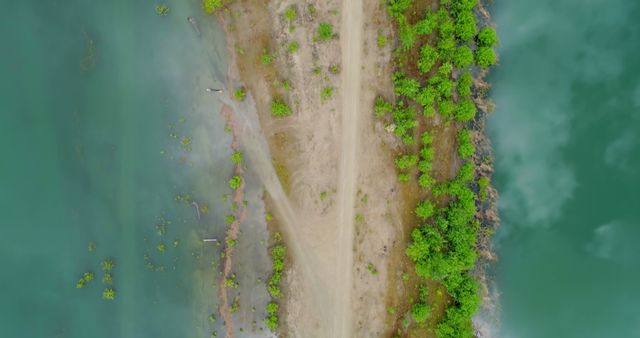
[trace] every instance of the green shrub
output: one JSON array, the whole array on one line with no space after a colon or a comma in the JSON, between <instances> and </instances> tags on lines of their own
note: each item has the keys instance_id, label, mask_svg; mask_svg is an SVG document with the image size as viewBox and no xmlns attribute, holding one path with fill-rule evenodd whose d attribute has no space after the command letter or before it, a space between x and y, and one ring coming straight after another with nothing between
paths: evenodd
<instances>
[{"instance_id":1,"label":"green shrub","mask_svg":"<svg viewBox=\"0 0 640 338\"><path fill-rule=\"evenodd\" d=\"M493 65L497 62L495 53L493 49L489 47L480 47L476 50L476 54L475 56L476 62L479 66L483 68L487 68Z\"/></svg>"},{"instance_id":2,"label":"green shrub","mask_svg":"<svg viewBox=\"0 0 640 338\"><path fill-rule=\"evenodd\" d=\"M475 147L471 140L471 136L468 130L464 129L458 133L458 153L462 159L466 159L472 156L475 152Z\"/></svg>"},{"instance_id":3,"label":"green shrub","mask_svg":"<svg viewBox=\"0 0 640 338\"><path fill-rule=\"evenodd\" d=\"M462 98L468 98L470 97L472 93L473 79L471 75L468 71L465 71L459 78L457 82L457 89L458 95Z\"/></svg>"},{"instance_id":4,"label":"green shrub","mask_svg":"<svg viewBox=\"0 0 640 338\"><path fill-rule=\"evenodd\" d=\"M401 50L406 51L410 50L414 45L417 39L417 35L415 29L410 25L406 23L400 24L399 32L399 36L400 46Z\"/></svg>"},{"instance_id":5,"label":"green shrub","mask_svg":"<svg viewBox=\"0 0 640 338\"><path fill-rule=\"evenodd\" d=\"M461 42L466 42L476 35L477 27L474 14L471 12L464 12L457 16L455 23L455 31L456 35Z\"/></svg>"},{"instance_id":6,"label":"green shrub","mask_svg":"<svg viewBox=\"0 0 640 338\"><path fill-rule=\"evenodd\" d=\"M291 109L281 100L277 99L272 102L271 107L271 112L273 116L278 117L285 117L291 115Z\"/></svg>"},{"instance_id":7,"label":"green shrub","mask_svg":"<svg viewBox=\"0 0 640 338\"><path fill-rule=\"evenodd\" d=\"M479 31L477 38L477 42L479 47L492 47L499 43L499 40L496 32L494 28L489 26L485 26Z\"/></svg>"},{"instance_id":8,"label":"green shrub","mask_svg":"<svg viewBox=\"0 0 640 338\"><path fill-rule=\"evenodd\" d=\"M423 220L425 220L433 216L435 209L434 205L430 202L430 201L427 200L420 202L417 206L415 210L416 215Z\"/></svg>"},{"instance_id":9,"label":"green shrub","mask_svg":"<svg viewBox=\"0 0 640 338\"><path fill-rule=\"evenodd\" d=\"M418 158L416 155L412 154L404 154L395 159L395 163L398 168L402 170L404 170L414 166L417 164Z\"/></svg>"},{"instance_id":10,"label":"green shrub","mask_svg":"<svg viewBox=\"0 0 640 338\"><path fill-rule=\"evenodd\" d=\"M436 15L432 13L428 13L425 17L425 18L417 22L415 26L416 33L420 35L428 35L432 33L437 27L438 26L437 19Z\"/></svg>"},{"instance_id":11,"label":"green shrub","mask_svg":"<svg viewBox=\"0 0 640 338\"><path fill-rule=\"evenodd\" d=\"M418 323L422 323L423 322L427 319L430 314L431 310L429 306L424 303L421 302L413 304L411 311L412 318Z\"/></svg>"},{"instance_id":12,"label":"green shrub","mask_svg":"<svg viewBox=\"0 0 640 338\"><path fill-rule=\"evenodd\" d=\"M456 107L455 103L450 99L446 99L444 100L443 100L438 103L438 107L440 115L447 120L448 120L452 117Z\"/></svg>"},{"instance_id":13,"label":"green shrub","mask_svg":"<svg viewBox=\"0 0 640 338\"><path fill-rule=\"evenodd\" d=\"M456 119L460 122L467 122L473 119L476 115L477 109L474 103L471 99L464 99L458 102L456 109Z\"/></svg>"},{"instance_id":14,"label":"green shrub","mask_svg":"<svg viewBox=\"0 0 640 338\"><path fill-rule=\"evenodd\" d=\"M239 87L241 88L236 89L233 94L234 98L238 101L244 101L244 100L246 96L246 92L244 87Z\"/></svg>"},{"instance_id":15,"label":"green shrub","mask_svg":"<svg viewBox=\"0 0 640 338\"><path fill-rule=\"evenodd\" d=\"M298 51L299 49L299 45L297 41L293 41L288 44L287 48L290 53L294 53Z\"/></svg>"},{"instance_id":16,"label":"green shrub","mask_svg":"<svg viewBox=\"0 0 640 338\"><path fill-rule=\"evenodd\" d=\"M327 86L322 88L320 95L322 101L325 101L331 98L333 94L334 88L335 87Z\"/></svg>"},{"instance_id":17,"label":"green shrub","mask_svg":"<svg viewBox=\"0 0 640 338\"><path fill-rule=\"evenodd\" d=\"M240 176L236 175L230 179L229 184L230 187L235 190L239 188L241 188L240 187L242 183L242 179Z\"/></svg>"},{"instance_id":18,"label":"green shrub","mask_svg":"<svg viewBox=\"0 0 640 338\"><path fill-rule=\"evenodd\" d=\"M296 19L298 14L297 13L297 8L294 6L296 5L291 5L285 10L284 15L286 19L290 23Z\"/></svg>"},{"instance_id":19,"label":"green shrub","mask_svg":"<svg viewBox=\"0 0 640 338\"><path fill-rule=\"evenodd\" d=\"M236 165L240 165L243 161L243 153L239 151L234 151L231 156L231 159L232 163Z\"/></svg>"},{"instance_id":20,"label":"green shrub","mask_svg":"<svg viewBox=\"0 0 640 338\"><path fill-rule=\"evenodd\" d=\"M404 12L410 7L413 2L413 0L389 0L387 7L388 12L391 16L395 18L399 18L404 16Z\"/></svg>"},{"instance_id":21,"label":"green shrub","mask_svg":"<svg viewBox=\"0 0 640 338\"><path fill-rule=\"evenodd\" d=\"M435 183L435 179L431 177L428 173L424 173L419 176L418 181L419 186L424 189L428 189L432 187Z\"/></svg>"},{"instance_id":22,"label":"green shrub","mask_svg":"<svg viewBox=\"0 0 640 338\"><path fill-rule=\"evenodd\" d=\"M472 50L467 46L462 46L455 49L453 57L453 61L454 65L458 68L465 68L471 65L474 61L474 56Z\"/></svg>"},{"instance_id":23,"label":"green shrub","mask_svg":"<svg viewBox=\"0 0 640 338\"><path fill-rule=\"evenodd\" d=\"M438 53L436 49L428 45L424 45L420 51L420 56L418 62L418 68L422 73L426 73L430 71L433 66L434 66L438 59Z\"/></svg>"},{"instance_id":24,"label":"green shrub","mask_svg":"<svg viewBox=\"0 0 640 338\"><path fill-rule=\"evenodd\" d=\"M383 97L379 96L378 96L375 101L374 111L375 115L379 117L383 117L385 114L390 113L393 109L393 108L392 104L386 101Z\"/></svg>"},{"instance_id":25,"label":"green shrub","mask_svg":"<svg viewBox=\"0 0 640 338\"><path fill-rule=\"evenodd\" d=\"M385 35L379 34L377 38L377 46L381 48L385 47L387 44L387 37Z\"/></svg>"},{"instance_id":26,"label":"green shrub","mask_svg":"<svg viewBox=\"0 0 640 338\"><path fill-rule=\"evenodd\" d=\"M222 0L203 0L203 7L206 13L209 14L213 14L213 13L221 8L223 4L222 5Z\"/></svg>"},{"instance_id":27,"label":"green shrub","mask_svg":"<svg viewBox=\"0 0 640 338\"><path fill-rule=\"evenodd\" d=\"M421 141L423 145L427 146L431 145L433 141L433 137L431 133L427 132L424 132L421 136Z\"/></svg>"},{"instance_id":28,"label":"green shrub","mask_svg":"<svg viewBox=\"0 0 640 338\"><path fill-rule=\"evenodd\" d=\"M266 49L267 48L263 49L263 52L261 56L261 63L266 66L272 64L274 60L275 59L273 55L269 54L268 50Z\"/></svg>"},{"instance_id":29,"label":"green shrub","mask_svg":"<svg viewBox=\"0 0 640 338\"><path fill-rule=\"evenodd\" d=\"M334 37L333 26L328 23L324 22L319 24L317 31L317 39L322 42L328 41L332 39Z\"/></svg>"},{"instance_id":30,"label":"green shrub","mask_svg":"<svg viewBox=\"0 0 640 338\"><path fill-rule=\"evenodd\" d=\"M108 273L105 273L102 280L103 283L108 285L112 285L113 283L113 278L112 274Z\"/></svg>"}]
</instances>

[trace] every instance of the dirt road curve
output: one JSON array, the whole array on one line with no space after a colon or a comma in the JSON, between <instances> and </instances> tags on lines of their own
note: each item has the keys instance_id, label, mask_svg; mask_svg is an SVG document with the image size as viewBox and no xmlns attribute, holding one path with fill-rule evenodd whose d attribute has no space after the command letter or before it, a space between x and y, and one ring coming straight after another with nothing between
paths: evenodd
<instances>
[{"instance_id":1,"label":"dirt road curve","mask_svg":"<svg viewBox=\"0 0 640 338\"><path fill-rule=\"evenodd\" d=\"M355 203L357 172L358 124L359 123L361 78L363 13L362 0L343 0L342 5L341 43L343 72L342 79L342 136L338 183L338 211L337 222L338 228L337 283L335 289L334 308L330 334L330 338L351 338L351 304L353 253L354 222L355 214L354 209Z\"/></svg>"}]
</instances>

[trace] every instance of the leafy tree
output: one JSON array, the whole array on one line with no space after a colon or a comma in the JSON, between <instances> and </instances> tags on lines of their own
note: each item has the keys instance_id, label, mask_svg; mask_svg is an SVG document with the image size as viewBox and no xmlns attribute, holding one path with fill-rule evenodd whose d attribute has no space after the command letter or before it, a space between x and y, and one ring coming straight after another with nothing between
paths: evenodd
<instances>
[{"instance_id":1,"label":"leafy tree","mask_svg":"<svg viewBox=\"0 0 640 338\"><path fill-rule=\"evenodd\" d=\"M330 40L334 37L333 26L328 23L324 22L319 24L317 31L317 39L322 42L324 42Z\"/></svg>"},{"instance_id":2,"label":"leafy tree","mask_svg":"<svg viewBox=\"0 0 640 338\"><path fill-rule=\"evenodd\" d=\"M472 156L475 152L475 146L473 145L469 131L463 128L458 134L458 153L462 159L466 159Z\"/></svg>"},{"instance_id":3,"label":"leafy tree","mask_svg":"<svg viewBox=\"0 0 640 338\"><path fill-rule=\"evenodd\" d=\"M474 57L473 53L469 47L464 45L457 48L456 49L453 56L453 61L454 65L458 68L465 68L471 65L474 61Z\"/></svg>"},{"instance_id":4,"label":"leafy tree","mask_svg":"<svg viewBox=\"0 0 640 338\"><path fill-rule=\"evenodd\" d=\"M420 175L418 179L418 183L421 188L427 189L432 187L435 183L435 179L430 176L429 174L425 173L424 173Z\"/></svg>"},{"instance_id":5,"label":"leafy tree","mask_svg":"<svg viewBox=\"0 0 640 338\"><path fill-rule=\"evenodd\" d=\"M416 215L423 220L425 220L429 218L434 214L435 208L433 204L429 201L428 200L424 200L418 204L415 210Z\"/></svg>"},{"instance_id":6,"label":"leafy tree","mask_svg":"<svg viewBox=\"0 0 640 338\"><path fill-rule=\"evenodd\" d=\"M240 187L242 183L242 179L240 176L236 175L230 179L229 184L230 187L235 190L239 188L241 188Z\"/></svg>"},{"instance_id":7,"label":"leafy tree","mask_svg":"<svg viewBox=\"0 0 640 338\"><path fill-rule=\"evenodd\" d=\"M420 89L418 94L416 98L416 102L420 104L423 108L430 107L433 105L437 97L437 93L436 89L432 86L427 86ZM426 111L425 110L425 115L428 115Z\"/></svg>"},{"instance_id":8,"label":"leafy tree","mask_svg":"<svg viewBox=\"0 0 640 338\"><path fill-rule=\"evenodd\" d=\"M416 155L412 154L404 154L395 159L395 163L398 168L402 170L404 170L414 166L417 164L418 158Z\"/></svg>"},{"instance_id":9,"label":"leafy tree","mask_svg":"<svg viewBox=\"0 0 640 338\"><path fill-rule=\"evenodd\" d=\"M434 66L438 59L438 53L436 49L428 45L424 45L420 51L420 56L418 62L418 68L422 73L426 73L430 71L433 66Z\"/></svg>"},{"instance_id":10,"label":"leafy tree","mask_svg":"<svg viewBox=\"0 0 640 338\"><path fill-rule=\"evenodd\" d=\"M456 109L456 120L463 122L467 122L471 120L475 117L477 109L474 103L471 99L464 99L458 102Z\"/></svg>"},{"instance_id":11,"label":"leafy tree","mask_svg":"<svg viewBox=\"0 0 640 338\"><path fill-rule=\"evenodd\" d=\"M457 85L457 91L459 96L463 98L468 98L470 97L472 93L473 79L471 75L468 71L466 71L458 78Z\"/></svg>"},{"instance_id":12,"label":"leafy tree","mask_svg":"<svg viewBox=\"0 0 640 338\"><path fill-rule=\"evenodd\" d=\"M486 26L479 30L481 31L478 33L477 40L478 46L483 47L492 47L499 43L499 40L496 32L494 28L489 26Z\"/></svg>"},{"instance_id":13,"label":"leafy tree","mask_svg":"<svg viewBox=\"0 0 640 338\"><path fill-rule=\"evenodd\" d=\"M422 302L418 302L418 303L413 304L411 311L412 316L414 320L418 323L422 323L423 322L427 319L430 314L431 311L430 307L426 304Z\"/></svg>"},{"instance_id":14,"label":"leafy tree","mask_svg":"<svg viewBox=\"0 0 640 338\"><path fill-rule=\"evenodd\" d=\"M273 116L278 117L285 117L291 115L291 109L282 100L278 99L277 99L272 102L271 107L271 112Z\"/></svg>"},{"instance_id":15,"label":"leafy tree","mask_svg":"<svg viewBox=\"0 0 640 338\"><path fill-rule=\"evenodd\" d=\"M438 107L440 115L447 120L448 120L452 117L454 110L455 112L456 106L452 99L444 99L438 103Z\"/></svg>"},{"instance_id":16,"label":"leafy tree","mask_svg":"<svg viewBox=\"0 0 640 338\"><path fill-rule=\"evenodd\" d=\"M457 45L456 41L453 35L452 36L441 38L437 43L438 54L443 61L451 61Z\"/></svg>"},{"instance_id":17,"label":"leafy tree","mask_svg":"<svg viewBox=\"0 0 640 338\"><path fill-rule=\"evenodd\" d=\"M476 5L478 1L479 0L453 0L452 2L451 9L454 15L458 16L463 13L466 13L471 12Z\"/></svg>"},{"instance_id":18,"label":"leafy tree","mask_svg":"<svg viewBox=\"0 0 640 338\"><path fill-rule=\"evenodd\" d=\"M421 136L421 141L423 145L427 146L431 145L433 141L433 137L431 133L429 132L423 132Z\"/></svg>"},{"instance_id":19,"label":"leafy tree","mask_svg":"<svg viewBox=\"0 0 640 338\"><path fill-rule=\"evenodd\" d=\"M203 7L206 13L209 14L213 14L213 13L221 8L223 4L222 5L222 0L203 0Z\"/></svg>"},{"instance_id":20,"label":"leafy tree","mask_svg":"<svg viewBox=\"0 0 640 338\"><path fill-rule=\"evenodd\" d=\"M116 296L116 292L114 289L110 288L106 288L103 292L103 299L108 300L114 300Z\"/></svg>"},{"instance_id":21,"label":"leafy tree","mask_svg":"<svg viewBox=\"0 0 640 338\"><path fill-rule=\"evenodd\" d=\"M477 31L477 27L474 14L470 10L459 14L455 21L455 31L456 35L461 42L465 42L469 41L472 37L476 35Z\"/></svg>"},{"instance_id":22,"label":"leafy tree","mask_svg":"<svg viewBox=\"0 0 640 338\"><path fill-rule=\"evenodd\" d=\"M423 147L420 151L420 155L424 160L431 161L433 158L433 149L430 147Z\"/></svg>"},{"instance_id":23,"label":"leafy tree","mask_svg":"<svg viewBox=\"0 0 640 338\"><path fill-rule=\"evenodd\" d=\"M483 68L487 68L495 64L497 60L496 61L496 56L494 51L492 48L488 47L480 47L476 50L476 54L475 56L476 62L479 66Z\"/></svg>"},{"instance_id":24,"label":"leafy tree","mask_svg":"<svg viewBox=\"0 0 640 338\"><path fill-rule=\"evenodd\" d=\"M431 161L426 160L422 160L418 162L418 170L423 173L429 173L432 169L432 165Z\"/></svg>"}]
</instances>

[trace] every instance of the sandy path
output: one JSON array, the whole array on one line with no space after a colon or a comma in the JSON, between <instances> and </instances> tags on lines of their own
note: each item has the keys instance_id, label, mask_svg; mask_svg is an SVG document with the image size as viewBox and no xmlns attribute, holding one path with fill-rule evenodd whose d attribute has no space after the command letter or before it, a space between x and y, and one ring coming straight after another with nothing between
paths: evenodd
<instances>
[{"instance_id":1,"label":"sandy path","mask_svg":"<svg viewBox=\"0 0 640 338\"><path fill-rule=\"evenodd\" d=\"M330 338L351 338L351 312L351 295L353 280L353 251L355 207L357 171L358 127L359 120L362 56L362 19L363 13L362 0L342 0L342 25L341 34L343 75L342 80L343 89L342 98L342 131L341 152L339 169L337 206L338 246L336 272L337 281L335 291L333 319Z\"/></svg>"}]
</instances>

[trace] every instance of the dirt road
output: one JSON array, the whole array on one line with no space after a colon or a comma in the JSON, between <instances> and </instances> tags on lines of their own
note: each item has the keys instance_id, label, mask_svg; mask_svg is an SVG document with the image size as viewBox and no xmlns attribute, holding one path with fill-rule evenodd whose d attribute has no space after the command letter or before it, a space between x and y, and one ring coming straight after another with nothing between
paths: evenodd
<instances>
[{"instance_id":1,"label":"dirt road","mask_svg":"<svg viewBox=\"0 0 640 338\"><path fill-rule=\"evenodd\" d=\"M342 80L342 136L338 183L337 215L338 235L338 251L336 269L336 280L333 317L330 338L350 338L352 329L351 306L351 294L353 282L353 250L357 172L358 127L359 121L362 56L362 20L363 13L362 0L342 0L342 22L341 36L343 73Z\"/></svg>"}]
</instances>

